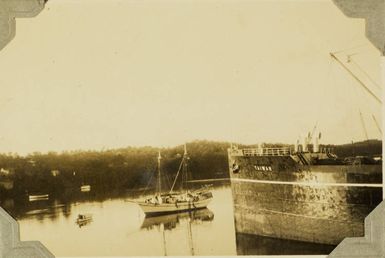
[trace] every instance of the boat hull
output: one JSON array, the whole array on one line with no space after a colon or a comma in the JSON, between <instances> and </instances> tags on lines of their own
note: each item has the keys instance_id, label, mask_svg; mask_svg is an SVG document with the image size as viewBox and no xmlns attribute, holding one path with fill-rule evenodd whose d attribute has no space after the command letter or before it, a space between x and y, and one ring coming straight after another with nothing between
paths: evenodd
<instances>
[{"instance_id":1,"label":"boat hull","mask_svg":"<svg viewBox=\"0 0 385 258\"><path fill-rule=\"evenodd\" d=\"M166 214L175 213L194 210L207 208L206 207L210 202L212 198L208 198L208 199L201 200L193 202L193 201L186 202L170 203L154 204L150 203L140 202L138 204L146 215L146 217L153 216L163 215Z\"/></svg>"},{"instance_id":2,"label":"boat hull","mask_svg":"<svg viewBox=\"0 0 385 258\"><path fill-rule=\"evenodd\" d=\"M337 245L346 237L353 237L364 236L364 219L382 200L382 165L359 165L355 166L341 165L314 165L300 166L289 156L248 156L232 155L229 150L229 163L234 209L236 234L247 234L282 239L332 245ZM234 172L235 165L238 170ZM236 244L242 244L240 240Z\"/></svg>"}]
</instances>

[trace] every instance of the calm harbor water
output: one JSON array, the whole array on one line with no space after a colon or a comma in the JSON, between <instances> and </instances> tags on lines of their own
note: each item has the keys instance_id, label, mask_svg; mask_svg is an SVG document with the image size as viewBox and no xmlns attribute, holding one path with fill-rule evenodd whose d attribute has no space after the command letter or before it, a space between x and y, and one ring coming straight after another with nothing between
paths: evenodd
<instances>
[{"instance_id":1,"label":"calm harbor water","mask_svg":"<svg viewBox=\"0 0 385 258\"><path fill-rule=\"evenodd\" d=\"M335 247L331 246L283 240L249 235L240 235L235 233L232 197L231 189L228 182L219 182L217 186L212 187L213 199L206 209L191 212L146 218L138 205L132 202L145 197L136 192L114 194L95 191L87 193L78 193L74 195L62 194L61 198L42 201L3 200L0 205L19 221L22 241L37 240L41 242L56 256L133 256L194 255L278 255L307 254L328 254ZM79 214L89 214L93 219L80 225L76 223Z\"/></svg>"},{"instance_id":2,"label":"calm harbor water","mask_svg":"<svg viewBox=\"0 0 385 258\"><path fill-rule=\"evenodd\" d=\"M236 246L233 217L231 189L227 186L213 188L213 200L206 209L190 213L186 213L150 218L146 218L138 205L126 200L134 198L129 195L116 197L101 201L88 200L64 204L57 201L52 202L48 201L33 202L24 204L31 207L25 207L22 213L15 216L19 222L22 240L39 240L56 256L96 256L165 255L236 255ZM92 214L92 221L82 226L75 224L78 214Z\"/></svg>"}]
</instances>

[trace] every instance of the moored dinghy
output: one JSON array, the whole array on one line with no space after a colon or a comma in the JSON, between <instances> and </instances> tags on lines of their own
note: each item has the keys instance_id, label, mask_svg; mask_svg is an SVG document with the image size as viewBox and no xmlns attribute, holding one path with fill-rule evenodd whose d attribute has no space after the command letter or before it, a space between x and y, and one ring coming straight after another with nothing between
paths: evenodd
<instances>
[{"instance_id":1,"label":"moored dinghy","mask_svg":"<svg viewBox=\"0 0 385 258\"><path fill-rule=\"evenodd\" d=\"M38 201L47 200L49 199L49 195L47 194L42 194L38 195L29 195L28 198L30 202L34 201Z\"/></svg>"},{"instance_id":2,"label":"moored dinghy","mask_svg":"<svg viewBox=\"0 0 385 258\"><path fill-rule=\"evenodd\" d=\"M80 188L81 192L90 192L91 190L91 186L89 185L82 185Z\"/></svg>"},{"instance_id":3,"label":"moored dinghy","mask_svg":"<svg viewBox=\"0 0 385 258\"><path fill-rule=\"evenodd\" d=\"M84 226L92 222L93 220L92 214L79 214L76 220L76 224L80 227Z\"/></svg>"}]
</instances>

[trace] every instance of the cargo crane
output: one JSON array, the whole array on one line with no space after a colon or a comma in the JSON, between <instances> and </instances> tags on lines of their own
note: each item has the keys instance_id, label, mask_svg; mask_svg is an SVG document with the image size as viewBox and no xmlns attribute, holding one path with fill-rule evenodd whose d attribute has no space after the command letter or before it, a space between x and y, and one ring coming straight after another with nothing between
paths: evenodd
<instances>
[{"instance_id":1,"label":"cargo crane","mask_svg":"<svg viewBox=\"0 0 385 258\"><path fill-rule=\"evenodd\" d=\"M334 53L330 53L330 56L334 59L350 74L365 90L370 95L380 104L382 104L382 100L371 90L352 72L350 70L340 59L338 59Z\"/></svg>"},{"instance_id":2,"label":"cargo crane","mask_svg":"<svg viewBox=\"0 0 385 258\"><path fill-rule=\"evenodd\" d=\"M319 135L314 137L314 135L316 131L318 123L317 121L315 125L313 128L312 132L310 133L309 131L307 140L309 144L311 142L313 141L313 152L318 152L319 150L319 145L318 141L319 141L321 137L321 133L319 133Z\"/></svg>"},{"instance_id":3,"label":"cargo crane","mask_svg":"<svg viewBox=\"0 0 385 258\"><path fill-rule=\"evenodd\" d=\"M330 56L340 64L362 87L366 92L370 95L380 104L382 104L382 100L369 88L344 64L334 53L330 53ZM360 118L361 122L364 132L366 140L368 140L369 139L368 134L363 117L361 110L359 110ZM382 135L382 131L374 115L372 115L372 117L374 121L376 126L381 133ZM373 81L365 71L363 71L366 76L378 87L379 87L379 85ZM348 55L347 63L352 62L351 55ZM362 70L360 67L358 68Z\"/></svg>"},{"instance_id":4,"label":"cargo crane","mask_svg":"<svg viewBox=\"0 0 385 258\"><path fill-rule=\"evenodd\" d=\"M352 54L351 54L347 56L347 63L352 63L367 77L373 85L377 88L381 90L381 86L364 70L360 65L351 58L352 56L358 54L356 53Z\"/></svg>"}]
</instances>

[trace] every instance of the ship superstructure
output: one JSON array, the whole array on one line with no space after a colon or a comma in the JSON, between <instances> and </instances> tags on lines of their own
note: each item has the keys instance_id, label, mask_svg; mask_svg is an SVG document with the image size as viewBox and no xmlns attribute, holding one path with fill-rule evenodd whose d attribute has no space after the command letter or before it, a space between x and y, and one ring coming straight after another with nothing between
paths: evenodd
<instances>
[{"instance_id":1,"label":"ship superstructure","mask_svg":"<svg viewBox=\"0 0 385 258\"><path fill-rule=\"evenodd\" d=\"M319 137L310 145L308 136L301 145L297 143L292 147L270 148L263 147L239 149L233 146L228 149L229 164L235 216L235 225L237 234L248 234L283 239L325 244L336 245L346 237L364 236L364 219L382 199L382 161L367 157L357 157L340 159L327 148L320 148L318 144Z\"/></svg>"},{"instance_id":2,"label":"ship superstructure","mask_svg":"<svg viewBox=\"0 0 385 258\"><path fill-rule=\"evenodd\" d=\"M364 219L383 199L382 152L374 156L360 156L354 155L344 158L337 157L330 148L320 146L321 134L315 136L316 125L312 132L290 147L269 148L262 146L254 148L238 148L233 146L228 149L229 167L233 197L238 254L250 254L242 248L242 240L249 237L237 237L242 234L250 236L259 236L280 239L288 241L292 240L329 245L338 245L345 237L356 237L364 235ZM382 105L382 101L368 85L351 71L347 65L334 53L330 53L331 58L339 63L368 95L377 103ZM369 138L361 110L359 110L360 118L367 141ZM382 136L382 131L374 115L371 115ZM349 54L347 63L353 60Z\"/></svg>"}]
</instances>

